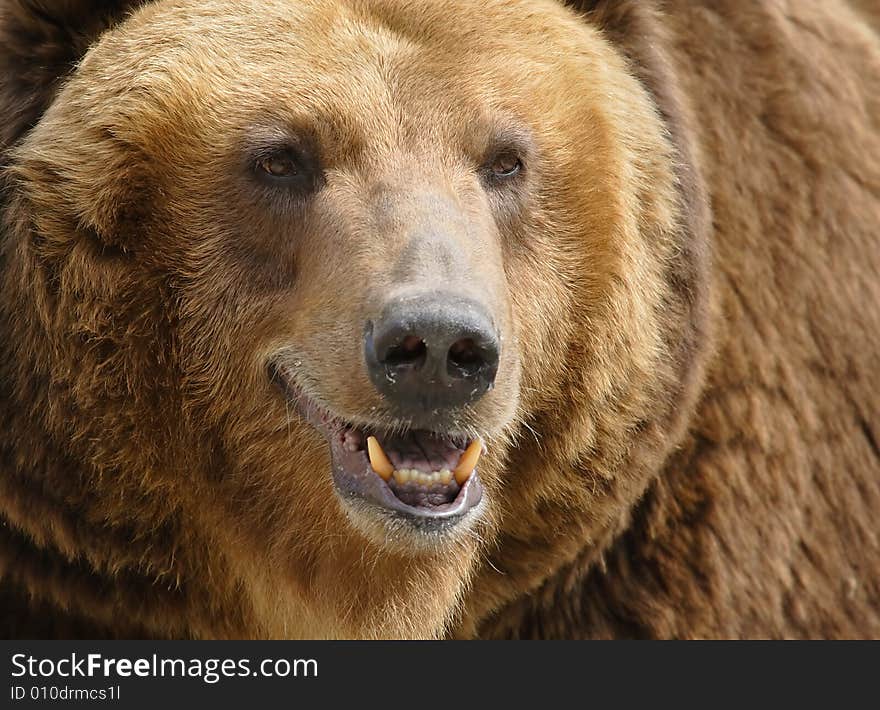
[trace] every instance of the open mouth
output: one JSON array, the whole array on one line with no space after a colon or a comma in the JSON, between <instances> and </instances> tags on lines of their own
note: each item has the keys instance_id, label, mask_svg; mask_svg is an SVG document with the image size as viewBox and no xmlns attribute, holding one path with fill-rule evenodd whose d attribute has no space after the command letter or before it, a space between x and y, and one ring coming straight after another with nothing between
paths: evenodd
<instances>
[{"instance_id":1,"label":"open mouth","mask_svg":"<svg viewBox=\"0 0 880 710\"><path fill-rule=\"evenodd\" d=\"M356 426L338 419L309 400L285 382L285 389L307 421L325 436L330 447L333 479L337 489L343 496L361 499L390 511L421 520L453 521L477 506L482 497L482 488L477 471L478 461L485 448L482 439L468 440L464 437L428 430L412 430L402 433L392 433Z\"/></svg>"}]
</instances>

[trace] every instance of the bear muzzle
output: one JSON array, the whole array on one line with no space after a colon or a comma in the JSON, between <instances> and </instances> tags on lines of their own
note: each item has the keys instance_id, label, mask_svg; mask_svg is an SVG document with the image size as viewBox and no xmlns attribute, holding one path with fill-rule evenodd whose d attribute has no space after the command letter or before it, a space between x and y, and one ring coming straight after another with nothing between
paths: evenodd
<instances>
[{"instance_id":1,"label":"bear muzzle","mask_svg":"<svg viewBox=\"0 0 880 710\"><path fill-rule=\"evenodd\" d=\"M429 291L392 299L385 304L379 316L365 325L364 352L366 367L374 386L398 415L404 418L417 418L428 412L439 414L444 410L474 403L493 387L500 359L500 340L487 308L477 301L440 291Z\"/></svg>"}]
</instances>

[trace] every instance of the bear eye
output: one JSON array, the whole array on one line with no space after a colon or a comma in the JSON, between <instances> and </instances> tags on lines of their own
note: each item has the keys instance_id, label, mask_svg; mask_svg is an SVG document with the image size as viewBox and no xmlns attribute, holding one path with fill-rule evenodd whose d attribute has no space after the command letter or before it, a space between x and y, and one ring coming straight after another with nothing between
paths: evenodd
<instances>
[{"instance_id":1,"label":"bear eye","mask_svg":"<svg viewBox=\"0 0 880 710\"><path fill-rule=\"evenodd\" d=\"M300 168L296 156L289 151L285 150L270 154L261 158L257 162L257 167L267 175L273 178L292 178L298 176L300 172Z\"/></svg>"},{"instance_id":2,"label":"bear eye","mask_svg":"<svg viewBox=\"0 0 880 710\"><path fill-rule=\"evenodd\" d=\"M268 190L269 195L290 195L298 198L306 196L320 189L323 183L323 175L315 149L305 140L300 139L293 141L287 141L258 145L248 153L248 173Z\"/></svg>"},{"instance_id":3,"label":"bear eye","mask_svg":"<svg viewBox=\"0 0 880 710\"><path fill-rule=\"evenodd\" d=\"M521 166L521 160L514 154L505 154L495 158L491 166L493 174L498 177L508 177L518 172Z\"/></svg>"},{"instance_id":4,"label":"bear eye","mask_svg":"<svg viewBox=\"0 0 880 710\"><path fill-rule=\"evenodd\" d=\"M495 155L486 165L484 169L486 177L490 183L496 183L513 178L520 173L523 168L522 160L517 152L510 151L505 151Z\"/></svg>"}]
</instances>

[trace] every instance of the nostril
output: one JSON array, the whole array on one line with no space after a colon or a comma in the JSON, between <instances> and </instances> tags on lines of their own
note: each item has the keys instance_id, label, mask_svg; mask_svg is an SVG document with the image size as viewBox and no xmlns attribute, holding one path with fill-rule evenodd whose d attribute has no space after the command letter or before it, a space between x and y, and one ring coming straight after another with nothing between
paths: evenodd
<instances>
[{"instance_id":1,"label":"nostril","mask_svg":"<svg viewBox=\"0 0 880 710\"><path fill-rule=\"evenodd\" d=\"M423 416L427 413L461 406L474 402L492 389L499 367L500 339L495 332L489 312L480 303L461 298L453 294L429 292L420 295L396 298L387 302L376 320L367 320L364 331L364 358L369 377L377 390L394 407L399 407L401 412Z\"/></svg>"},{"instance_id":2,"label":"nostril","mask_svg":"<svg viewBox=\"0 0 880 710\"><path fill-rule=\"evenodd\" d=\"M424 341L416 335L408 335L397 345L390 348L383 359L383 363L388 366L394 367L407 366L419 366L423 363L427 356L427 347Z\"/></svg>"},{"instance_id":3,"label":"nostril","mask_svg":"<svg viewBox=\"0 0 880 710\"><path fill-rule=\"evenodd\" d=\"M472 338L462 338L454 343L449 349L448 354L448 360L450 369L466 376L473 376L485 363L482 351L476 344Z\"/></svg>"}]
</instances>

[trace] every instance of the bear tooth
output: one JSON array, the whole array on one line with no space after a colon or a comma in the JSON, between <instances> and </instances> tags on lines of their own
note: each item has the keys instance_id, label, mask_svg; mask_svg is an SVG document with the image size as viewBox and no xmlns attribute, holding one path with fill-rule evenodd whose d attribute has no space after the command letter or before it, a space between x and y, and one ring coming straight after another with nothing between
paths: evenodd
<instances>
[{"instance_id":1,"label":"bear tooth","mask_svg":"<svg viewBox=\"0 0 880 710\"><path fill-rule=\"evenodd\" d=\"M367 439L368 457L372 468L383 480L387 481L391 478L394 468L378 441L374 436L369 436Z\"/></svg>"},{"instance_id":2,"label":"bear tooth","mask_svg":"<svg viewBox=\"0 0 880 710\"><path fill-rule=\"evenodd\" d=\"M444 469L439 472L438 476L440 481L445 485L447 485L451 482L452 478L452 472L448 469Z\"/></svg>"},{"instance_id":3,"label":"bear tooth","mask_svg":"<svg viewBox=\"0 0 880 710\"><path fill-rule=\"evenodd\" d=\"M482 452L482 441L479 439L474 439L468 446L460 458L458 463L453 472L456 481L459 485L463 485L470 477L474 470Z\"/></svg>"}]
</instances>

